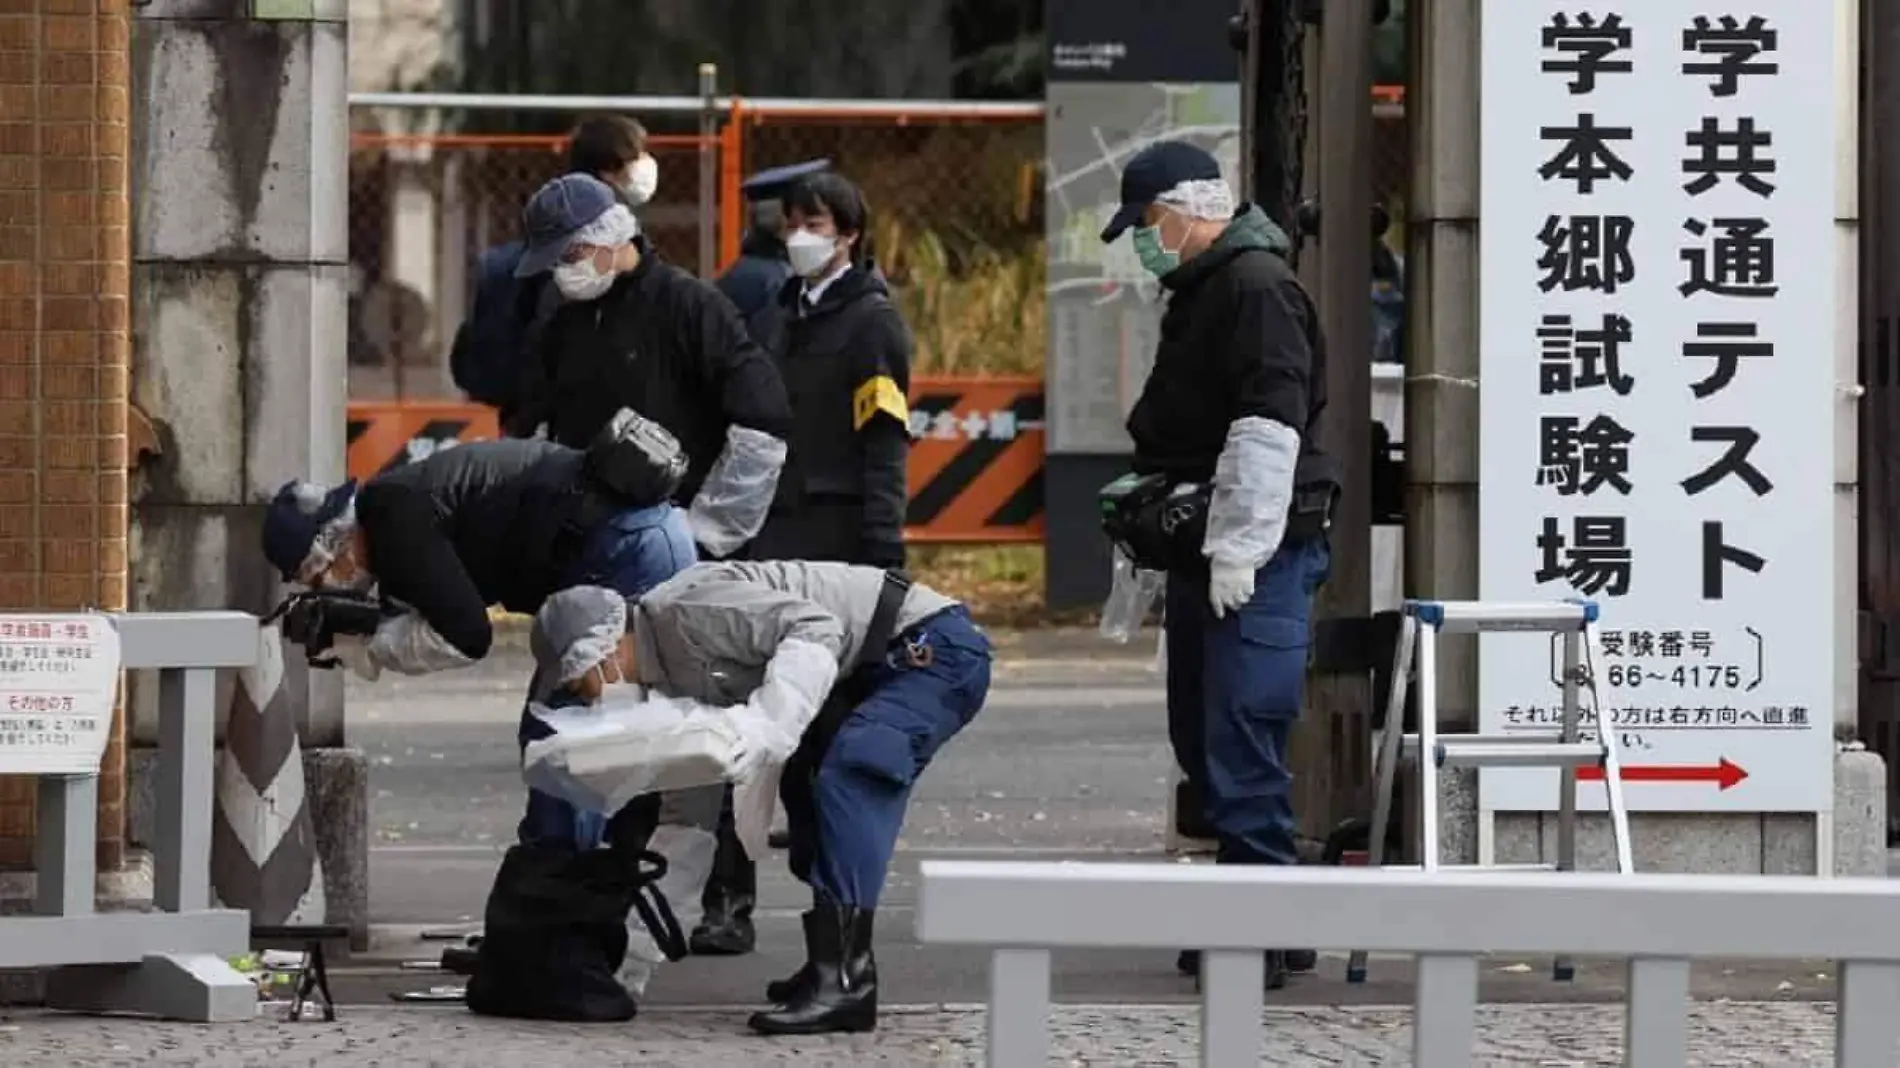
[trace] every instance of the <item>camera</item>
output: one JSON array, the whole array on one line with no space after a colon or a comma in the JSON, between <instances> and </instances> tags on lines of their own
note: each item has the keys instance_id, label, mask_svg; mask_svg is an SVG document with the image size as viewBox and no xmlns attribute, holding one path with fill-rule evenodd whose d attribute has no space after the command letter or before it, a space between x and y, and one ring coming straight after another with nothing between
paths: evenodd
<instances>
[{"instance_id":1,"label":"camera","mask_svg":"<svg viewBox=\"0 0 1900 1068\"><path fill-rule=\"evenodd\" d=\"M342 591L310 590L291 594L262 620L265 624L278 623L285 639L303 646L311 666L334 667L334 661L320 658L329 650L338 636L368 637L374 634L383 619L395 613L378 598L366 594Z\"/></svg>"}]
</instances>

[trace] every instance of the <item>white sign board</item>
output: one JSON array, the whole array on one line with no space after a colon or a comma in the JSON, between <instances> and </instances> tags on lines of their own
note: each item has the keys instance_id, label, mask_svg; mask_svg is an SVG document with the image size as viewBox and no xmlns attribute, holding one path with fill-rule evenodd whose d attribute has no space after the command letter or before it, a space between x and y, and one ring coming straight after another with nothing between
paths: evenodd
<instances>
[{"instance_id":1,"label":"white sign board","mask_svg":"<svg viewBox=\"0 0 1900 1068\"><path fill-rule=\"evenodd\" d=\"M1601 604L1607 669L1598 673L1605 707L1620 741L1632 810L1824 812L1832 809L1834 593L1836 54L1833 4L1807 0L1645 0L1641 3L1486 0L1482 28L1481 599L1524 602L1586 597ZM1481 639L1480 720L1486 733L1553 729L1559 704L1557 644L1549 635L1502 634ZM1479 801L1486 811L1553 811L1559 773L1548 769L1483 769ZM1582 790L1584 807L1602 808L1601 790Z\"/></svg>"},{"instance_id":2,"label":"white sign board","mask_svg":"<svg viewBox=\"0 0 1900 1068\"><path fill-rule=\"evenodd\" d=\"M0 616L0 774L97 774L110 734L120 668L120 640L109 618L101 615Z\"/></svg>"}]
</instances>

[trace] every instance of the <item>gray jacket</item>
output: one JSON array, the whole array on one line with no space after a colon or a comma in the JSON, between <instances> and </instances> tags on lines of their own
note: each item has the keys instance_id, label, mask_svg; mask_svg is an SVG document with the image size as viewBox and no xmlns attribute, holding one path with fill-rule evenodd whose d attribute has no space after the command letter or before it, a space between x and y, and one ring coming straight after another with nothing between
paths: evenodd
<instances>
[{"instance_id":1,"label":"gray jacket","mask_svg":"<svg viewBox=\"0 0 1900 1068\"><path fill-rule=\"evenodd\" d=\"M831 562L785 561L753 562L707 562L688 568L647 592L634 606L627 623L635 642L637 682L668 693L718 705L743 704L764 683L767 665L785 642L808 642L834 655L843 674L856 663L881 591L884 572L878 568ZM902 630L958 602L922 585L913 585L898 615L896 630Z\"/></svg>"}]
</instances>

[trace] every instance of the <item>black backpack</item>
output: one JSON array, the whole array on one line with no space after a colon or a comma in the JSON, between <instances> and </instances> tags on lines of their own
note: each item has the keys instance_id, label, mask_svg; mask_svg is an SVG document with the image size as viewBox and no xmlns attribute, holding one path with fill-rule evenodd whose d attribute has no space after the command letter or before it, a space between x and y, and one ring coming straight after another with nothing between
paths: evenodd
<instances>
[{"instance_id":1,"label":"black backpack","mask_svg":"<svg viewBox=\"0 0 1900 1068\"><path fill-rule=\"evenodd\" d=\"M453 382L472 400L508 412L519 402L523 361L526 357L531 327L538 315L540 298L548 281L547 274L521 280L513 274L525 248L519 242L494 248L481 257L481 273L471 313L457 331L449 357Z\"/></svg>"}]
</instances>

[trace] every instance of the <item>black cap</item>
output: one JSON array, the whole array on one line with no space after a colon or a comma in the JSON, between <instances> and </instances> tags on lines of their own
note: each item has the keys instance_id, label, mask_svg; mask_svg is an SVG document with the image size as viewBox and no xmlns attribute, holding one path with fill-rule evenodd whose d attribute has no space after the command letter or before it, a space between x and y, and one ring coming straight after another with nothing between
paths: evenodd
<instances>
[{"instance_id":1,"label":"black cap","mask_svg":"<svg viewBox=\"0 0 1900 1068\"><path fill-rule=\"evenodd\" d=\"M1121 205L1100 236L1104 243L1112 242L1130 227L1138 224L1147 207L1159 197L1184 181L1213 180L1222 178L1217 161L1205 150L1183 141L1161 141L1147 146L1130 159L1123 169L1120 186Z\"/></svg>"},{"instance_id":2,"label":"black cap","mask_svg":"<svg viewBox=\"0 0 1900 1068\"><path fill-rule=\"evenodd\" d=\"M529 199L522 214L527 246L515 270L516 277L528 277L549 270L558 264L575 234L614 207L618 200L612 187L590 175L573 173L557 177L544 184Z\"/></svg>"},{"instance_id":3,"label":"black cap","mask_svg":"<svg viewBox=\"0 0 1900 1068\"><path fill-rule=\"evenodd\" d=\"M295 581L319 534L325 526L342 514L352 501L358 485L353 479L327 491L311 483L294 480L283 485L268 506L264 519L262 537L264 555L286 581Z\"/></svg>"},{"instance_id":4,"label":"black cap","mask_svg":"<svg viewBox=\"0 0 1900 1068\"><path fill-rule=\"evenodd\" d=\"M740 190L745 199L752 202L773 199L782 199L796 182L808 176L826 171L830 168L831 162L828 158L814 160L767 169L751 175L741 183Z\"/></svg>"}]
</instances>

